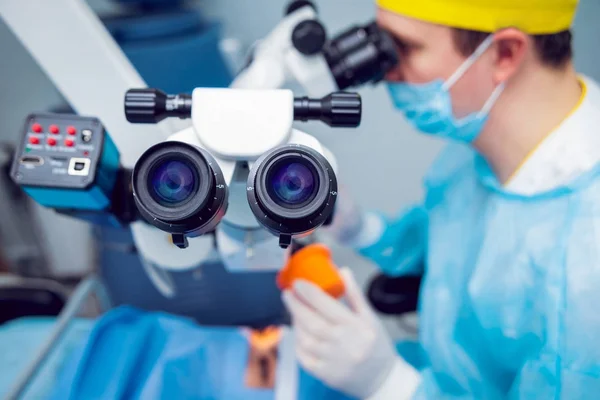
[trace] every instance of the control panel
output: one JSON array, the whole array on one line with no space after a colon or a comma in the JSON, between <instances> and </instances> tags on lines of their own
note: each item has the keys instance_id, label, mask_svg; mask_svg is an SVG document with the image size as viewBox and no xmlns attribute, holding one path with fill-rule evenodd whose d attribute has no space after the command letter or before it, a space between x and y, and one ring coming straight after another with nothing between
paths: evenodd
<instances>
[{"instance_id":1,"label":"control panel","mask_svg":"<svg viewBox=\"0 0 600 400\"><path fill-rule=\"evenodd\" d=\"M33 114L27 117L22 132L20 143L14 157L11 173L12 178L30 196L40 204L60 210L108 210L111 205L111 199L118 179L121 175L118 150L98 119L67 114Z\"/></svg>"},{"instance_id":2,"label":"control panel","mask_svg":"<svg viewBox=\"0 0 600 400\"><path fill-rule=\"evenodd\" d=\"M27 118L22 134L22 138L18 153L13 164L13 178L22 185L42 187L55 187L79 189L84 189L93 184L97 166L101 158L104 141L104 128L98 119L64 114L34 114Z\"/></svg>"}]
</instances>

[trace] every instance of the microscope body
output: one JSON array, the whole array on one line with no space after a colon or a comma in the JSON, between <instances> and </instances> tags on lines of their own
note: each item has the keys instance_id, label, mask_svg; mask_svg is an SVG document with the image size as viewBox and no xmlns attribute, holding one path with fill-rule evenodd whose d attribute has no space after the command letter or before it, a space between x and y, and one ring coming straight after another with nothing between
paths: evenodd
<instances>
[{"instance_id":1,"label":"microscope body","mask_svg":"<svg viewBox=\"0 0 600 400\"><path fill-rule=\"evenodd\" d=\"M308 214L300 212L307 206L314 206L316 195L324 191L333 197L337 194L334 169L324 155L325 151L314 137L292 128L293 121L320 120L334 127L354 127L360 124L362 103L359 95L348 93L334 93L321 99L295 98L290 90L207 89L197 88L192 95L167 95L155 89L132 89L126 94L125 109L128 120L134 123L156 123L167 117L191 117L192 126L171 136L168 141L150 148L137 162L133 172L133 190L138 208L144 214L155 214L153 218L144 217L148 222L167 232L166 223L174 234L195 237L212 230L214 226L209 222L217 210L228 209L230 195L218 205L210 203L220 191L215 192L213 187L229 186L236 181L245 182L245 196L234 197L234 205L242 198L255 218L241 217L235 212L227 221L244 229L262 225L281 237L306 234L321 225L331 210L309 207L305 210ZM180 199L175 198L187 190L196 189L194 179L212 187L207 191L200 191L193 204L199 204L198 210L178 209L179 205L185 205L191 192ZM195 166L193 158L197 158L208 172L204 177L186 170L203 169ZM282 154L288 154L264 171L258 165ZM197 149L197 155L187 155L181 144ZM200 208L212 210L212 214L200 214ZM328 198L319 197L318 202L326 204ZM163 165L170 167L167 174L163 173ZM166 146L171 149L169 153L161 154ZM273 220L279 221L279 227L273 227ZM150 198L145 191L156 192ZM185 214L186 221L177 218ZM306 220L313 221L308 224L302 224ZM163 183L173 187L161 187ZM282 242L282 248L290 244ZM294 213L282 211L286 208ZM263 219L263 214L270 218Z\"/></svg>"},{"instance_id":2,"label":"microscope body","mask_svg":"<svg viewBox=\"0 0 600 400\"><path fill-rule=\"evenodd\" d=\"M321 225L331 212L337 194L334 161L317 139L292 127L294 120L320 119L334 126L356 126L360 121L361 99L356 95L341 93L318 100L295 98L290 90L205 89L197 88L190 97L176 96L170 101L154 100L151 108L191 118L192 126L170 136L167 140L148 149L130 170L120 165L118 152L110 137L98 119L73 115L33 114L25 121L21 143L13 162L12 177L36 202L59 212L92 222L120 226L137 223L136 244L148 274L163 294L174 294L163 278L164 272L197 268L199 260L210 258L216 241L218 254L231 271L276 270L285 263L285 247L290 245L292 236L308 234ZM263 212L255 170L266 156L281 156L287 159L291 157L315 167L308 172L329 178L320 186L292 187L297 193L289 192L289 187L280 187L278 193L294 197L308 190L307 204L313 205L316 193L325 191L327 198L316 211L324 217L289 219L284 215L277 224L272 221L278 217L269 206ZM126 99L126 113L129 119L139 123L139 117L155 119L149 112L147 97L149 90L129 92ZM276 184L296 185L313 176L297 177L293 175L280 177ZM271 192L264 191L262 197L269 197Z\"/></svg>"},{"instance_id":3,"label":"microscope body","mask_svg":"<svg viewBox=\"0 0 600 400\"><path fill-rule=\"evenodd\" d=\"M295 98L290 90L214 89L196 88L191 95L167 95L155 89L135 89L127 92L125 102L126 118L133 123L156 123L167 117L191 118L192 126L170 136L167 141L152 147L138 160L132 174L132 188L137 207L146 223L158 227L160 232L147 225L144 235L138 235L136 241L145 254L153 256L154 265L163 271L195 268L197 264L172 268L172 258L181 259L182 253L195 253L205 242L201 239L209 233L214 235L218 254L230 271L271 271L280 269L286 261L286 250L294 238L307 236L324 223L333 211L337 190L334 159L316 138L291 127L294 121L320 120L333 127L352 127L359 126L362 106L359 95L348 93L334 93L321 99ZM174 201L169 205L168 180L173 180L173 189L177 191L184 181L190 182L194 173L186 170L209 171L198 182L208 182L209 190L195 192L192 202ZM181 248L159 249L152 244L164 237L165 232L171 233L172 242ZM163 165L171 165L172 178L163 174Z\"/></svg>"},{"instance_id":4,"label":"microscope body","mask_svg":"<svg viewBox=\"0 0 600 400\"><path fill-rule=\"evenodd\" d=\"M256 163L272 163L272 151L300 152L315 165L329 172L320 176L331 185L320 191L336 198L335 162L330 152L313 137L292 127L293 120L323 119L320 107L304 98L304 111L296 116L294 112L302 102L286 90L276 90L289 81L296 81L310 95L319 95L381 79L383 72L395 64L392 60L395 52L388 37L369 26L354 28L328 42L323 26L318 22L316 9L304 0L290 7L282 22L255 47L251 62L238 76L230 89L196 89L192 96L180 97L180 103L170 103L175 115L178 109L185 112L177 117L192 118L192 126L170 136L162 146L169 142L176 142L201 150L205 161L213 163L222 195L213 197L228 199L216 208L218 212L210 217L215 225L205 224L201 230L183 227L176 232L171 232L170 221L156 230L155 217L143 210L135 196L135 169L118 168L112 191L109 184L93 185L103 196L75 200L91 187L77 188L63 204L50 202L42 197L47 193L68 194L60 181L56 186L57 191L47 191L34 184L29 187L15 173L14 178L39 202L67 214L92 221L105 220L112 224L131 225L137 248L148 274L163 294L168 295L174 291L160 288L163 271L181 271L195 268L213 253L215 243L219 255L230 270L272 270L280 268L285 260L285 252L281 247L289 246L292 238L307 235L324 222L322 216L331 214L333 202L322 201L329 208L307 213L298 220L309 221L303 225L288 218L285 223L272 219L270 213L257 206L256 194L260 185L256 185ZM288 233L279 224L291 226ZM108 148L111 138L104 132ZM273 211L276 205L270 204L267 211ZM95 169L90 169L91 177L95 177Z\"/></svg>"}]
</instances>

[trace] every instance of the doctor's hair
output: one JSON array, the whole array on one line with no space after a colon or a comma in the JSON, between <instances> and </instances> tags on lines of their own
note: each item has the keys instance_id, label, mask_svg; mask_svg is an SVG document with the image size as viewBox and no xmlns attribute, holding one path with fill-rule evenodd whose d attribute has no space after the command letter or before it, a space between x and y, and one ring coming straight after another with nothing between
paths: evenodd
<instances>
[{"instance_id":1,"label":"doctor's hair","mask_svg":"<svg viewBox=\"0 0 600 400\"><path fill-rule=\"evenodd\" d=\"M573 36L571 30L567 30L554 34L536 35L532 35L534 41L537 54L544 65L554 68L559 69L563 67L572 59L573 55L572 42ZM489 32L485 32L453 28L454 41L457 48L464 56L468 56L472 54L483 41L489 36Z\"/></svg>"}]
</instances>

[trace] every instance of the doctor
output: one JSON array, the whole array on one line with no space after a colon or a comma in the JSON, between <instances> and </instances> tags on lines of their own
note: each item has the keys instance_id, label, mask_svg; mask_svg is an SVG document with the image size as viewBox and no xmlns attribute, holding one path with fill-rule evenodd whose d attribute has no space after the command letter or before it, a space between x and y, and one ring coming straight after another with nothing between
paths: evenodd
<instances>
[{"instance_id":1,"label":"doctor","mask_svg":"<svg viewBox=\"0 0 600 400\"><path fill-rule=\"evenodd\" d=\"M388 275L424 274L420 303L420 341L428 360L426 369L417 372L397 354L348 269L343 271L346 287L346 301L338 302L307 282L299 282L283 295L297 332L297 356L305 369L334 389L359 399L448 398L597 398L600 393L600 312L596 302L600 291L600 89L594 81L578 75L573 67L570 31L578 0L378 0L377 22L394 36L401 62L386 78L393 105L422 133L445 138L449 143L425 178L425 202L393 220L372 216L369 223L379 225L379 236L358 246L361 253L375 261Z\"/></svg>"}]
</instances>

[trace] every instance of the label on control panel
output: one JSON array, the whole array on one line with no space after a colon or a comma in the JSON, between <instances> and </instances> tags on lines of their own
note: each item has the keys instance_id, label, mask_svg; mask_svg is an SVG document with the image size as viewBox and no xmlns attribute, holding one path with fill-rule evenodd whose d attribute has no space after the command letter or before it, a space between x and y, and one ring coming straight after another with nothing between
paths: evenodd
<instances>
[{"instance_id":1,"label":"label on control panel","mask_svg":"<svg viewBox=\"0 0 600 400\"><path fill-rule=\"evenodd\" d=\"M68 173L68 169L66 168L53 168L52 170L52 174L57 175L66 175Z\"/></svg>"},{"instance_id":2,"label":"label on control panel","mask_svg":"<svg viewBox=\"0 0 600 400\"><path fill-rule=\"evenodd\" d=\"M71 153L76 153L78 149L66 147L57 147L55 148L51 148L48 150L56 150L60 152Z\"/></svg>"}]
</instances>

